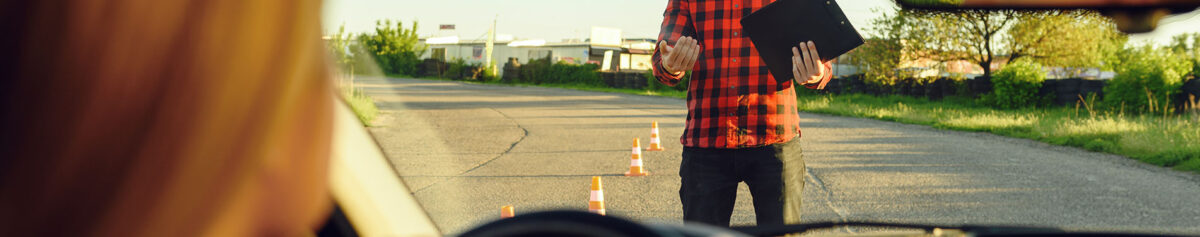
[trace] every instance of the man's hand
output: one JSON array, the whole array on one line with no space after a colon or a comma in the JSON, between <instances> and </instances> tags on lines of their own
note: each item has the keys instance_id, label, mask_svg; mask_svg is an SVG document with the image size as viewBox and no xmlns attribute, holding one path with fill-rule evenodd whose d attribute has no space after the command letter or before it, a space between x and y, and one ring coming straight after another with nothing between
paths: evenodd
<instances>
[{"instance_id":1,"label":"man's hand","mask_svg":"<svg viewBox=\"0 0 1200 237\"><path fill-rule=\"evenodd\" d=\"M792 47L793 55L793 66L794 82L804 85L819 83L826 73L825 68L817 52L817 49L812 41L803 42L797 47Z\"/></svg>"},{"instance_id":2,"label":"man's hand","mask_svg":"<svg viewBox=\"0 0 1200 237\"><path fill-rule=\"evenodd\" d=\"M679 38L676 42L674 47L667 46L665 41L660 41L658 46L660 49L662 67L672 74L679 75L693 68L700 52L700 48L696 40L690 37L685 36Z\"/></svg>"}]
</instances>

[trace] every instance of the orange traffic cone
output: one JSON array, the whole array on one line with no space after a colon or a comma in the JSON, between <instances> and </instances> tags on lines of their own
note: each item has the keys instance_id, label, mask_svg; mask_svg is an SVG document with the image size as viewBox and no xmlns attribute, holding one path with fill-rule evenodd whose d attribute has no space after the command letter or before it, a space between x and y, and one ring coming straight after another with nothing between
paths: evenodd
<instances>
[{"instance_id":1,"label":"orange traffic cone","mask_svg":"<svg viewBox=\"0 0 1200 237\"><path fill-rule=\"evenodd\" d=\"M501 213L501 217L502 219L509 218L513 217L515 214L514 207L511 205L507 205L502 207Z\"/></svg>"},{"instance_id":2,"label":"orange traffic cone","mask_svg":"<svg viewBox=\"0 0 1200 237\"><path fill-rule=\"evenodd\" d=\"M624 174L627 176L644 176L649 175L647 171L646 173L643 168L643 163L641 159L641 154L640 143L638 138L634 138L633 143L631 163L630 170Z\"/></svg>"},{"instance_id":3,"label":"orange traffic cone","mask_svg":"<svg viewBox=\"0 0 1200 237\"><path fill-rule=\"evenodd\" d=\"M603 193L601 183L601 178L598 176L593 176L592 179L589 204L589 212L595 213L601 215L606 215L603 198Z\"/></svg>"},{"instance_id":4,"label":"orange traffic cone","mask_svg":"<svg viewBox=\"0 0 1200 237\"><path fill-rule=\"evenodd\" d=\"M652 122L651 140L649 146L649 148L645 150L648 151L662 151L664 150L662 146L660 144L661 142L659 136L659 130L657 121Z\"/></svg>"}]
</instances>

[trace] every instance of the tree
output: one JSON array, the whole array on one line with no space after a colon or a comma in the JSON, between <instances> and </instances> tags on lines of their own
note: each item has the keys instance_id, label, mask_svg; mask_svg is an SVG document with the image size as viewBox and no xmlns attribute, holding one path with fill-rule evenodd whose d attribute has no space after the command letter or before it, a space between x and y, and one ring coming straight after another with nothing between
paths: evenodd
<instances>
[{"instance_id":1,"label":"tree","mask_svg":"<svg viewBox=\"0 0 1200 237\"><path fill-rule=\"evenodd\" d=\"M1124 44L1124 38L1115 31L1115 24L1095 11L1077 10L1051 10L1029 11L1007 10L932 10L905 9L910 13L898 15L909 18L903 21L905 52L913 57L941 61L967 60L981 67L986 77L992 74L991 65L1001 59L1009 61L1029 57L1046 66L1081 67L1099 67Z\"/></svg>"},{"instance_id":2,"label":"tree","mask_svg":"<svg viewBox=\"0 0 1200 237\"><path fill-rule=\"evenodd\" d=\"M1018 18L1018 12L1013 10L971 10L907 10L913 13L906 15L916 18L908 20L909 37L904 41L911 45L911 52L915 57L943 61L965 60L975 63L981 67L985 76L991 76L991 65L998 57L1000 46L1000 34Z\"/></svg>"},{"instance_id":3,"label":"tree","mask_svg":"<svg viewBox=\"0 0 1200 237\"><path fill-rule=\"evenodd\" d=\"M1200 33L1185 33L1179 35L1173 36L1168 48L1179 55L1189 59L1192 61L1193 67L1188 75L1194 77L1200 74Z\"/></svg>"},{"instance_id":4,"label":"tree","mask_svg":"<svg viewBox=\"0 0 1200 237\"><path fill-rule=\"evenodd\" d=\"M347 70L347 73L353 73L352 63L353 59L350 53L348 53L350 49L351 36L345 33L345 26L343 23L339 28L336 34L328 36L327 45L330 55L336 65L343 70Z\"/></svg>"},{"instance_id":5,"label":"tree","mask_svg":"<svg viewBox=\"0 0 1200 237\"><path fill-rule=\"evenodd\" d=\"M1021 13L1008 32L1006 40L1008 46L1009 61L1014 61L1021 58L1028 57L1046 66L1055 66L1076 69L1070 72L1075 75L1080 72L1080 68L1106 66L1104 62L1121 49L1127 39L1124 35L1117 32L1113 21L1094 11L1084 10L1054 10Z\"/></svg>"},{"instance_id":6,"label":"tree","mask_svg":"<svg viewBox=\"0 0 1200 237\"><path fill-rule=\"evenodd\" d=\"M908 18L903 16L906 12L902 11L892 15L885 13L882 17L874 19L869 30L869 38L865 40L865 44L853 51L848 63L855 65L864 73L864 81L879 85L889 85L897 79L895 72L904 58L902 58L903 46L901 42L904 37L904 27Z\"/></svg>"},{"instance_id":7,"label":"tree","mask_svg":"<svg viewBox=\"0 0 1200 237\"><path fill-rule=\"evenodd\" d=\"M420 44L417 32L417 22L413 21L411 28L405 29L400 21L396 21L393 27L391 20L376 21L376 28L374 34L363 34L359 35L359 42L362 43L367 51L372 53L381 69L386 73L405 75L415 75L416 73L420 55L426 50L426 45Z\"/></svg>"}]
</instances>

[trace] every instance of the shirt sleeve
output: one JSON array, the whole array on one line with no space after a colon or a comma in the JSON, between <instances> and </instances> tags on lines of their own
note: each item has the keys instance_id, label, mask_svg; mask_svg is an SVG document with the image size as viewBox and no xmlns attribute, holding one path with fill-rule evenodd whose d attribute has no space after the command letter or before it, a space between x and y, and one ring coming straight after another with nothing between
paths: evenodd
<instances>
[{"instance_id":1,"label":"shirt sleeve","mask_svg":"<svg viewBox=\"0 0 1200 237\"><path fill-rule=\"evenodd\" d=\"M665 41L667 45L674 45L676 40L683 36L688 36L695 37L695 31L690 14L691 10L690 3L686 0L670 0L664 12L664 16L659 36L657 41ZM653 74L659 82L669 86L673 86L681 80L684 74L673 74L662 68L662 55L659 48L657 46L652 57L653 68Z\"/></svg>"},{"instance_id":2,"label":"shirt sleeve","mask_svg":"<svg viewBox=\"0 0 1200 237\"><path fill-rule=\"evenodd\" d=\"M832 68L832 61L828 61L822 64L825 68L824 73L821 80L817 83L809 84L804 86L809 89L817 89L817 87L821 84L827 84L825 83L832 79L833 75Z\"/></svg>"}]
</instances>

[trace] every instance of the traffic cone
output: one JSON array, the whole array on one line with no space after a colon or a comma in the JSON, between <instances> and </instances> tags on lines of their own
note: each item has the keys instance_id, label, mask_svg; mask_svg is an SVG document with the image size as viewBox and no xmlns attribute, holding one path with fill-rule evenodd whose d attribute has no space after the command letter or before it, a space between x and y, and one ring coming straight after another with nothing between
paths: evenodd
<instances>
[{"instance_id":1,"label":"traffic cone","mask_svg":"<svg viewBox=\"0 0 1200 237\"><path fill-rule=\"evenodd\" d=\"M501 217L502 219L509 218L513 217L515 214L514 207L511 205L507 205L502 207L501 213Z\"/></svg>"},{"instance_id":2,"label":"traffic cone","mask_svg":"<svg viewBox=\"0 0 1200 237\"><path fill-rule=\"evenodd\" d=\"M659 136L659 130L657 121L652 122L652 129L650 137L651 139L649 146L649 148L645 150L648 151L664 151L663 146L662 148L660 144L661 142Z\"/></svg>"},{"instance_id":3,"label":"traffic cone","mask_svg":"<svg viewBox=\"0 0 1200 237\"><path fill-rule=\"evenodd\" d=\"M634 138L633 143L631 162L630 170L624 174L627 176L644 176L649 175L647 171L646 173L643 168L643 163L641 159L641 154L640 143L638 138Z\"/></svg>"},{"instance_id":4,"label":"traffic cone","mask_svg":"<svg viewBox=\"0 0 1200 237\"><path fill-rule=\"evenodd\" d=\"M598 176L593 176L592 181L590 193L589 206L589 212L595 213L601 215L606 215L603 198L603 193L601 183L601 178Z\"/></svg>"}]
</instances>

